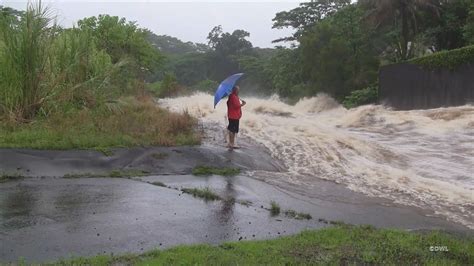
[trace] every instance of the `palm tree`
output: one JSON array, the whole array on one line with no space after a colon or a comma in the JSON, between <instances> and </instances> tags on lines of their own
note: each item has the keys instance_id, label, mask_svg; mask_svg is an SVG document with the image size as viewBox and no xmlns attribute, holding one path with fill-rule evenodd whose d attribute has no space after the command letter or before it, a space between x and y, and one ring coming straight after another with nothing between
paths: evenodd
<instances>
[{"instance_id":1,"label":"palm tree","mask_svg":"<svg viewBox=\"0 0 474 266\"><path fill-rule=\"evenodd\" d=\"M414 45L413 43L414 39L417 34L417 21L421 11L427 11L438 16L440 16L438 12L440 4L440 0L362 0L358 2L363 5L368 5L370 10L367 15L367 19L377 27L388 24L389 23L396 26L400 32L399 39L397 45L397 52L398 56L401 60L405 60L413 56ZM401 29L399 28L401 24Z\"/></svg>"}]
</instances>

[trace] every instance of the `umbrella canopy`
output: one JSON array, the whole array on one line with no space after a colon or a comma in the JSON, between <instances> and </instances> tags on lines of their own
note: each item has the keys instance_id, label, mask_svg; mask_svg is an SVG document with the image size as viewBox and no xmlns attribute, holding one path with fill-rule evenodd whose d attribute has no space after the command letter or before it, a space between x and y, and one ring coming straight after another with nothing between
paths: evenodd
<instances>
[{"instance_id":1,"label":"umbrella canopy","mask_svg":"<svg viewBox=\"0 0 474 266\"><path fill-rule=\"evenodd\" d=\"M237 81L244 73L239 73L230 76L225 79L225 80L221 82L217 89L215 93L214 100L214 108L215 108L218 102L223 98L231 93L234 86Z\"/></svg>"}]
</instances>

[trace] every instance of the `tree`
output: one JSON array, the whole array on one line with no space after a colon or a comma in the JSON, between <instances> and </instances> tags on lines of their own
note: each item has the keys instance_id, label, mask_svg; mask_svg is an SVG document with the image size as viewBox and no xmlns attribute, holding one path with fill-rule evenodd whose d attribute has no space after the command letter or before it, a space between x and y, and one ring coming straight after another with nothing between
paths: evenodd
<instances>
[{"instance_id":1,"label":"tree","mask_svg":"<svg viewBox=\"0 0 474 266\"><path fill-rule=\"evenodd\" d=\"M162 66L163 58L157 49L155 49L147 39L148 30L139 28L135 22L127 22L125 18L120 18L116 16L104 15L100 15L97 17L91 17L82 19L78 23L78 27L82 30L91 32L99 48L105 50L111 56L113 64L125 58L131 59L136 63L139 69L145 70L145 72L152 72L158 70Z\"/></svg>"},{"instance_id":2,"label":"tree","mask_svg":"<svg viewBox=\"0 0 474 266\"><path fill-rule=\"evenodd\" d=\"M466 20L466 24L463 29L464 33L464 37L468 44L474 44L474 4L473 2L470 6L469 14L467 19Z\"/></svg>"},{"instance_id":3,"label":"tree","mask_svg":"<svg viewBox=\"0 0 474 266\"><path fill-rule=\"evenodd\" d=\"M300 95L306 93L300 90L304 82L302 76L302 71L301 56L299 48L293 49L282 48L278 48L276 53L270 60L269 66L267 70L271 78L273 87L278 94L284 97L290 97L307 96L305 95Z\"/></svg>"},{"instance_id":4,"label":"tree","mask_svg":"<svg viewBox=\"0 0 474 266\"><path fill-rule=\"evenodd\" d=\"M210 47L205 44L200 43L184 42L174 37L166 35L157 35L152 32L147 30L147 38L152 44L156 48L161 52L168 54L174 54L197 53L204 53L210 50Z\"/></svg>"},{"instance_id":5,"label":"tree","mask_svg":"<svg viewBox=\"0 0 474 266\"><path fill-rule=\"evenodd\" d=\"M170 71L171 71L177 76L177 81L181 84L188 85L194 85L200 81L208 79L211 66L208 56L206 54L198 53L186 53L188 54L177 55L170 57L169 64Z\"/></svg>"},{"instance_id":6,"label":"tree","mask_svg":"<svg viewBox=\"0 0 474 266\"><path fill-rule=\"evenodd\" d=\"M208 44L212 49L208 54L211 66L210 71L211 80L221 80L231 74L238 72L241 68L238 61L238 57L250 55L253 53L252 47L252 43L246 39L250 34L243 30L235 30L233 33L223 32L220 25L212 29L208 36Z\"/></svg>"},{"instance_id":7,"label":"tree","mask_svg":"<svg viewBox=\"0 0 474 266\"><path fill-rule=\"evenodd\" d=\"M236 30L231 34L227 32L225 34L222 30L222 28L220 25L213 28L207 37L209 46L215 51L221 55L225 56L234 55L232 56L239 55L248 54L252 48L252 43L246 39L251 34L243 30Z\"/></svg>"},{"instance_id":8,"label":"tree","mask_svg":"<svg viewBox=\"0 0 474 266\"><path fill-rule=\"evenodd\" d=\"M384 25L388 24L396 28L399 32L395 47L396 54L399 60L405 60L413 57L415 37L418 33L418 18L421 11L428 11L439 16L439 0L360 0L359 2L364 6L368 6L370 10L367 15L368 20L378 27Z\"/></svg>"},{"instance_id":9,"label":"tree","mask_svg":"<svg viewBox=\"0 0 474 266\"><path fill-rule=\"evenodd\" d=\"M301 38L301 59L303 70L303 77L311 86L313 94L320 91L329 93L337 99L341 100L352 91L365 87L375 81L377 77L377 72L379 64L378 55L371 42L372 35L372 31L361 22L365 12L359 6L351 5L342 9L331 17L326 19L315 25L312 29L307 31Z\"/></svg>"},{"instance_id":10,"label":"tree","mask_svg":"<svg viewBox=\"0 0 474 266\"><path fill-rule=\"evenodd\" d=\"M458 0L454 1L442 1L439 9L440 15L439 17L435 17L429 14L423 16L423 23L419 23L423 29L423 33L426 39L427 45L433 51L448 50L462 47L468 44L467 39L463 34L464 30L469 14L469 10L472 0Z\"/></svg>"},{"instance_id":11,"label":"tree","mask_svg":"<svg viewBox=\"0 0 474 266\"><path fill-rule=\"evenodd\" d=\"M313 0L310 2L302 3L296 8L289 11L284 11L277 13L275 17L272 19L273 23L272 28L276 28L278 29L291 27L297 31L293 35L293 36L281 38L273 41L275 43L285 41L295 41L299 39L307 29L313 27L316 23L333 14L342 8L350 4L350 0Z\"/></svg>"}]
</instances>

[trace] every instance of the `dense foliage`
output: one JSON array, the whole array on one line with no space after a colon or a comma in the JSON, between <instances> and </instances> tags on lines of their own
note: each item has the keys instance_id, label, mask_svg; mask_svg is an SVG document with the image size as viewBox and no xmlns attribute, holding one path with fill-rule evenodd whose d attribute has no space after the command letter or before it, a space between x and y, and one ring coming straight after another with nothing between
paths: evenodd
<instances>
[{"instance_id":1,"label":"dense foliage","mask_svg":"<svg viewBox=\"0 0 474 266\"><path fill-rule=\"evenodd\" d=\"M77 27L65 29L55 25L51 11L39 3L29 3L25 12L0 7L0 147L54 148L52 149L93 148L101 150L105 148L141 145L174 145L199 143L199 136L194 132L195 120L187 114L175 114L159 108L145 91L145 82L154 73L162 71L165 57L148 41L148 31L140 28L136 24L114 16L101 15L80 20ZM169 94L175 85L171 76L160 83L165 85Z\"/></svg>"},{"instance_id":2,"label":"dense foliage","mask_svg":"<svg viewBox=\"0 0 474 266\"><path fill-rule=\"evenodd\" d=\"M188 43L188 51L170 57L167 71L174 72L179 83L196 89L200 81L205 80L215 83L230 74L241 72L247 73L241 82L246 89L242 92L250 92L254 94L278 94L284 98L295 100L305 96L312 96L322 92L329 94L349 107L376 101L376 87L378 72L381 65L404 61L441 51L459 48L474 43L474 4L469 0L440 1L436 0L385 0L381 1L363 0L353 3L346 0L315 0L301 5L293 10L278 12L273 20L273 28L292 28L296 31L292 35L275 40L275 42L289 42L292 48L261 49L253 47L247 39L249 34L241 29L228 34L219 26L212 29L208 36L209 43L208 50L204 49L189 51L194 45ZM457 56L436 65L449 67L459 61ZM416 62L432 61L437 56L417 60Z\"/></svg>"},{"instance_id":3,"label":"dense foliage","mask_svg":"<svg viewBox=\"0 0 474 266\"><path fill-rule=\"evenodd\" d=\"M240 84L246 88L242 93L263 94L278 94L284 98L293 100L323 92L328 94L340 101L353 102L376 84L379 66L407 60L430 67L447 67L451 69L470 58L470 47L448 55L442 52L474 44L474 3L470 0L379 0L362 0L355 2L344 0L313 0L293 9L277 13L273 20L273 28L291 28L296 31L290 36L280 38L274 42L289 42L291 48L280 47L263 49L256 47L248 40L250 33L242 29L227 32L220 26L213 27L207 36L208 44L185 42L167 35L158 35L122 18L106 15L79 20L77 28L63 29L53 24L44 8L29 8L26 13L7 8L1 8L0 62L4 67L0 69L2 92L3 96L0 101L1 112L27 120L37 114L47 114L66 105L75 108L90 107L140 88L148 88L161 98L195 90L212 92L220 81L229 75L239 72L246 73ZM363 96L361 103L369 103ZM436 53L432 56L422 57L431 53Z\"/></svg>"},{"instance_id":4,"label":"dense foliage","mask_svg":"<svg viewBox=\"0 0 474 266\"><path fill-rule=\"evenodd\" d=\"M140 87L139 84L148 73L159 70L162 63L162 56L146 39L146 32L133 23L112 16L102 15L81 20L77 28L63 29L54 24L52 13L39 2L35 4L29 4L26 12L14 12L10 9L2 8L0 20L0 33L2 37L0 45L0 84L2 97L0 99L0 113L16 120L28 120L39 114L47 115L53 112L96 107L125 94L129 94Z\"/></svg>"},{"instance_id":5,"label":"dense foliage","mask_svg":"<svg viewBox=\"0 0 474 266\"><path fill-rule=\"evenodd\" d=\"M446 69L455 70L457 67L468 64L474 64L474 45L448 51L443 51L426 56L413 59L407 62L416 64L428 69Z\"/></svg>"}]
</instances>

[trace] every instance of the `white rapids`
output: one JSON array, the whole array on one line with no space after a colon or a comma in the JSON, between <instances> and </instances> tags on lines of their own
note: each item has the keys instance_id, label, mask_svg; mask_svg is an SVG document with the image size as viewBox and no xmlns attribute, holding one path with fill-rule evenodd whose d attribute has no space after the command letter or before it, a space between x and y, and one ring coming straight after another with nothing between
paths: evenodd
<instances>
[{"instance_id":1,"label":"white rapids","mask_svg":"<svg viewBox=\"0 0 474 266\"><path fill-rule=\"evenodd\" d=\"M388 198L397 203L421 207L474 229L474 106L451 107L426 110L394 111L380 105L368 105L348 110L339 105L331 98L324 94L316 97L302 99L295 105L284 104L276 95L268 99L246 98L247 104L243 109L243 116L241 122L241 134L262 144L269 149L273 157L282 161L288 170L287 174L273 175L278 181L300 186L311 186L317 178L329 180L346 185L349 189L373 196ZM158 104L174 111L187 111L201 121L203 125L219 123L224 128L226 109L225 99L213 110L213 97L207 94L199 93L188 97L171 98L160 100ZM216 130L210 126L208 130Z\"/></svg>"}]
</instances>

